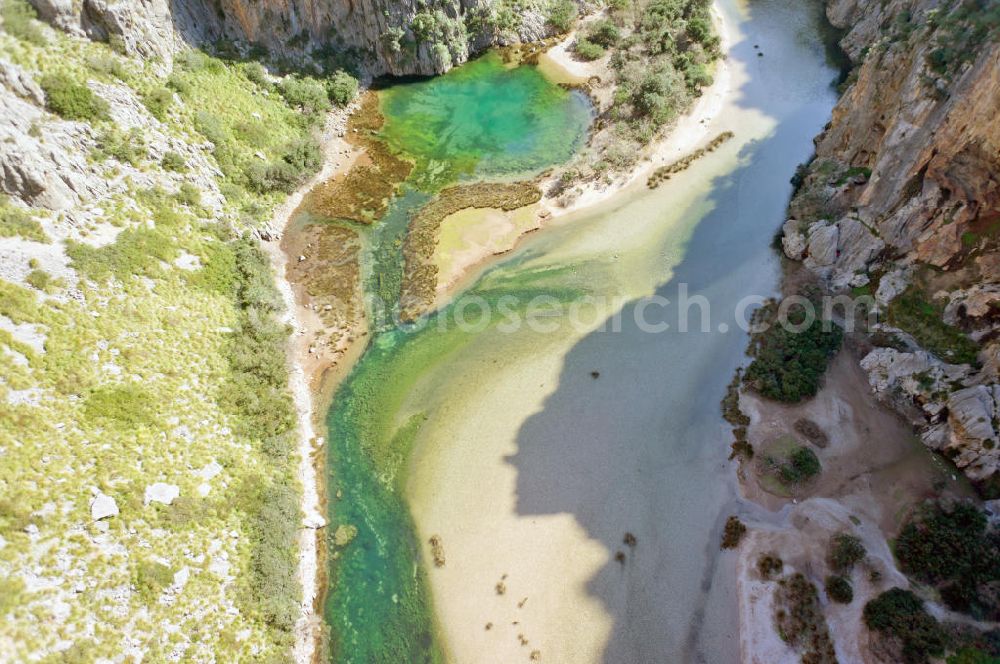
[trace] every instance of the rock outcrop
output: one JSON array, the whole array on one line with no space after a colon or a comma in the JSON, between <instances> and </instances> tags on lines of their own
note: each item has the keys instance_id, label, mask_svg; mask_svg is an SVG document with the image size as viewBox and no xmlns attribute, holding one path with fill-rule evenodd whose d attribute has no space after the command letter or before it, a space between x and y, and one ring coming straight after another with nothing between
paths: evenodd
<instances>
[{"instance_id":1,"label":"rock outcrop","mask_svg":"<svg viewBox=\"0 0 1000 664\"><path fill-rule=\"evenodd\" d=\"M993 339L1000 334L1000 238L1000 13L994 3L926 0L892 0L876 3L853 0L827 0L827 16L833 25L846 31L840 43L854 66L829 125L816 142L816 159L798 174L799 186L783 229L782 247L789 258L801 261L833 290L870 285L877 306L893 320L893 301L909 289L910 312L915 298L927 302L926 310L981 346L978 366L949 364L921 347L921 340L936 339L934 330L881 328L886 339L905 340L906 350L878 347L862 361L874 391L912 417L927 444L954 459L956 464L990 493L1000 488L996 404L998 357Z\"/></svg>"},{"instance_id":2,"label":"rock outcrop","mask_svg":"<svg viewBox=\"0 0 1000 664\"><path fill-rule=\"evenodd\" d=\"M185 43L198 46L232 42L244 50L263 49L276 58L315 62L329 58L350 58L361 64L370 75L433 75L466 61L471 53L491 45L542 39L552 31L544 13L552 0L531 0L516 4L498 0L444 0L434 3L415 0L122 0L31 0L43 18L59 28L95 39L111 41L130 54L169 62L176 49Z\"/></svg>"}]
</instances>

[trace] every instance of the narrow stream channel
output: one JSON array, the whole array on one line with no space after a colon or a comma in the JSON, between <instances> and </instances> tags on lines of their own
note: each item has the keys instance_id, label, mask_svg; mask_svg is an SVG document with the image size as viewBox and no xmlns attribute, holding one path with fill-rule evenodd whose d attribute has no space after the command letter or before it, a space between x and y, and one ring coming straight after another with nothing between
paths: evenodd
<instances>
[{"instance_id":1,"label":"narrow stream channel","mask_svg":"<svg viewBox=\"0 0 1000 664\"><path fill-rule=\"evenodd\" d=\"M796 164L806 160L835 100L835 69L827 60L818 5L777 0L723 0L732 47L729 59L733 92L708 134L731 130L736 137L654 191L639 183L593 210L561 219L484 273L456 301L418 327L381 331L336 395L328 416L330 528L346 523L359 528L355 541L331 555L331 585L326 608L337 662L526 662L533 650L548 662L735 662L738 654L733 572L718 552L719 530L736 492L719 402L746 345L736 308L750 296L771 296L778 283L778 262L771 245L784 213ZM471 132L481 139L455 142L476 151L475 163L427 147L425 170L485 177L545 167L522 152L506 161L503 141ZM680 333L679 309L649 297L708 303L708 330L700 331L701 305L688 307L692 330ZM546 130L578 141L578 118L563 99L566 119ZM505 90L497 84L463 98L460 104L497 104ZM448 561L440 568L426 565L429 537L438 536ZM390 141L394 106L405 91L392 90L384 104ZM548 139L538 141L551 161L565 159ZM455 132L471 131L467 117L455 117ZM440 90L422 99L432 111ZM527 124L537 130L541 116L529 114ZM435 135L451 135L448 126L434 126ZM379 259L367 274L376 279ZM454 77L470 76L465 66Z\"/></svg>"}]
</instances>

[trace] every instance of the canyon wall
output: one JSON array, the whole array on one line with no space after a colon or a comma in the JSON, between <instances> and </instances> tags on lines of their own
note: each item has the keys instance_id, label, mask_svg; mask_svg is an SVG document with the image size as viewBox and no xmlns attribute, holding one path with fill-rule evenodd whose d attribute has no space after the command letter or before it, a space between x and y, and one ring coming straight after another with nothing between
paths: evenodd
<instances>
[{"instance_id":1,"label":"canyon wall","mask_svg":"<svg viewBox=\"0 0 1000 664\"><path fill-rule=\"evenodd\" d=\"M872 335L876 348L862 361L876 393L910 415L925 443L948 455L989 494L997 493L1000 463L1000 334L1000 59L1000 5L990 0L889 0L885 2L829 0L826 11L832 24L847 31L840 44L854 65L829 125L816 140L816 159L797 174L799 186L783 230L784 252L816 273L830 289L872 295L882 316Z\"/></svg>"},{"instance_id":2,"label":"canyon wall","mask_svg":"<svg viewBox=\"0 0 1000 664\"><path fill-rule=\"evenodd\" d=\"M519 3L496 0L268 0L31 0L42 18L67 31L97 39L114 41L130 54L169 62L174 52L185 43L201 47L226 40L243 47L266 49L268 55L301 63L327 57L348 57L371 75L428 75L440 73L467 60L471 53L490 45L542 39L552 29L546 17L555 0L531 0Z\"/></svg>"}]
</instances>

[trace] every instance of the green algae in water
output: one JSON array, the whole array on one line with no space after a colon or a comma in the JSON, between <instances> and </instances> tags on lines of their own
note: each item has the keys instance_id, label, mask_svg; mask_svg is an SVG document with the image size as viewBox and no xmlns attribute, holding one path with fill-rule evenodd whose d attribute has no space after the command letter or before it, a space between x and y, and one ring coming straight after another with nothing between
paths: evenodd
<instances>
[{"instance_id":1,"label":"green algae in water","mask_svg":"<svg viewBox=\"0 0 1000 664\"><path fill-rule=\"evenodd\" d=\"M490 53L438 78L395 86L382 92L382 109L386 119L381 134L391 147L415 158L421 174L434 180L448 180L460 176L488 177L531 173L568 160L584 144L592 117L592 106L582 93L563 89L551 83L534 67L506 68L498 54Z\"/></svg>"},{"instance_id":2,"label":"green algae in water","mask_svg":"<svg viewBox=\"0 0 1000 664\"><path fill-rule=\"evenodd\" d=\"M465 330L454 324L453 305L425 320L425 325L415 328L395 328L377 335L365 355L342 386L328 416L329 438L330 495L340 492L340 499L331 501L329 534L342 524L357 527L357 535L350 544L337 552L325 611L335 636L335 662L392 662L435 663L445 660L435 636L426 573L410 515L402 496L409 453L426 415L422 413L401 413L404 401L418 380L483 330ZM544 295L566 305L584 293L577 288L542 288L536 281L563 276L562 269L549 274L495 274L469 294L494 312L486 327L506 322L498 305L504 297L517 304L506 310L523 312L534 296Z\"/></svg>"}]
</instances>

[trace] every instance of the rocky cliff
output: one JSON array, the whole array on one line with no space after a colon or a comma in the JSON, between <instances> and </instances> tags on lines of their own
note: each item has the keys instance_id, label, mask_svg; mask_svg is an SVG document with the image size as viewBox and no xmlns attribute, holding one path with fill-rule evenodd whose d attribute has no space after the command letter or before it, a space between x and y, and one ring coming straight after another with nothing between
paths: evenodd
<instances>
[{"instance_id":1,"label":"rocky cliff","mask_svg":"<svg viewBox=\"0 0 1000 664\"><path fill-rule=\"evenodd\" d=\"M551 10L561 4L555 0L433 0L142 0L30 0L45 20L69 32L115 43L131 54L168 61L183 43L200 46L228 41L246 49L266 50L273 57L298 61L349 57L372 75L439 74L466 60L475 51L492 44L538 40L552 30Z\"/></svg>"},{"instance_id":2,"label":"rocky cliff","mask_svg":"<svg viewBox=\"0 0 1000 664\"><path fill-rule=\"evenodd\" d=\"M876 392L912 415L926 443L945 452L988 492L996 492L1000 461L1000 386L998 382L1000 316L1000 150L1000 6L992 0L890 0L880 3L851 0L829 0L826 12L832 24L847 31L840 44L855 65L829 125L816 142L816 159L798 173L799 186L784 227L783 246L788 257L802 261L834 290L852 287L856 294L872 294L883 315L874 337L878 346L863 362Z\"/></svg>"}]
</instances>

